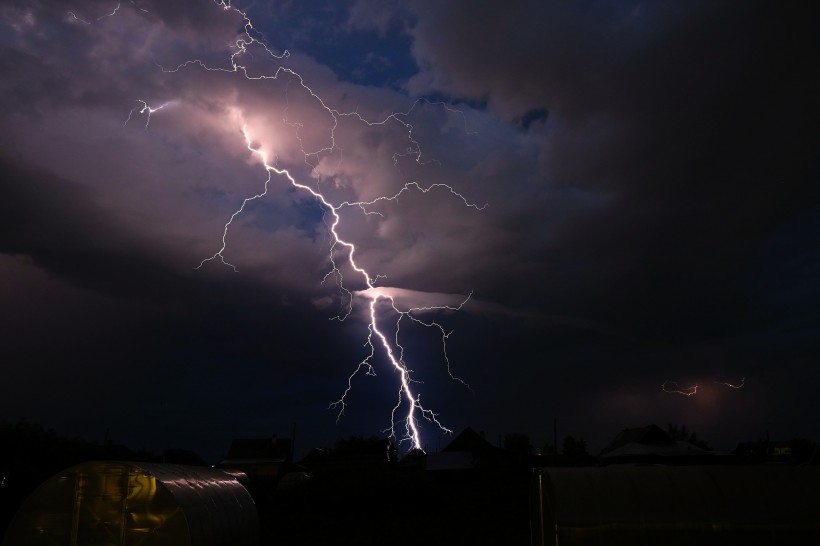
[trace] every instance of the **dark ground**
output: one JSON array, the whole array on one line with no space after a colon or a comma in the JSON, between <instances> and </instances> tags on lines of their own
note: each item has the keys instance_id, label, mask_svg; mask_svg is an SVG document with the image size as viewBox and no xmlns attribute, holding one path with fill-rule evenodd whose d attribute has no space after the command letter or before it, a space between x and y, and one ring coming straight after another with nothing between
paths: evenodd
<instances>
[{"instance_id":1,"label":"dark ground","mask_svg":"<svg viewBox=\"0 0 820 546\"><path fill-rule=\"evenodd\" d=\"M278 488L269 495L258 495L262 542L263 546L348 544L365 545L440 545L477 544L529 545L528 494L529 473L525 471L477 471L467 474L437 475L414 470L372 470L316 473L302 483Z\"/></svg>"},{"instance_id":2,"label":"dark ground","mask_svg":"<svg viewBox=\"0 0 820 546\"><path fill-rule=\"evenodd\" d=\"M252 493L257 504L263 545L401 545L406 544L443 545L474 544L529 545L528 501L529 467L519 464L460 471L432 472L410 467L388 466L382 446L379 451L363 457L356 453L314 467L309 474L298 471L289 473L276 484L252 483ZM0 538L4 533L16 511L29 494L57 472L88 460L150 460L182 464L197 464L188 460L160 460L148 453L133 451L123 446L89 444L81 440L64 438L34 423L22 421L15 424L0 422Z\"/></svg>"}]
</instances>

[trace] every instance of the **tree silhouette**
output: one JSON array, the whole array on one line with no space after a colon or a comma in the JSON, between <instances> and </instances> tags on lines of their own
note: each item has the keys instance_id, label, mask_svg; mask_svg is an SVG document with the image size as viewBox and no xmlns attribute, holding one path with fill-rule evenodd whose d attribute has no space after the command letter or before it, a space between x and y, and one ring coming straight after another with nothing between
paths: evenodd
<instances>
[{"instance_id":1,"label":"tree silhouette","mask_svg":"<svg viewBox=\"0 0 820 546\"><path fill-rule=\"evenodd\" d=\"M687 429L685 425L668 424L667 432L673 440L687 442L695 446L708 451L712 450L711 446L703 440L698 437L696 432Z\"/></svg>"},{"instance_id":2,"label":"tree silhouette","mask_svg":"<svg viewBox=\"0 0 820 546\"><path fill-rule=\"evenodd\" d=\"M516 454L527 456L532 453L533 449L529 435L522 433L509 433L504 435L503 444L504 449Z\"/></svg>"}]
</instances>

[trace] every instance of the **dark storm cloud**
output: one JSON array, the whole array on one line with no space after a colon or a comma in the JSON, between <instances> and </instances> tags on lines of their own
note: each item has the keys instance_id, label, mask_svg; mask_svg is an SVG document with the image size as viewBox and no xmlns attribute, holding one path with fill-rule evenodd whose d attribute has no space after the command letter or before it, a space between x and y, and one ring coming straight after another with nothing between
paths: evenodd
<instances>
[{"instance_id":1,"label":"dark storm cloud","mask_svg":"<svg viewBox=\"0 0 820 546\"><path fill-rule=\"evenodd\" d=\"M409 31L421 72L408 82L415 93L443 92L452 96L486 100L490 108L511 119L537 110L551 114L542 129L545 141L536 177L546 190L522 218L532 218L540 207L547 209L561 187L601 194L603 202L589 211L581 210L546 228L557 232L538 252L548 286L574 286L570 297L581 312L618 320L627 312L639 326L666 331L737 328L755 298L748 285L760 266L743 258L757 253L761 235L810 205L817 192L807 170L818 139L806 124L814 108L805 61L812 45L807 22L810 16L799 8L751 4L742 6L707 3L576 3L568 5L521 1L483 7L465 3L407 3L417 19ZM546 290L545 304L569 305L562 296Z\"/></svg>"},{"instance_id":2,"label":"dark storm cloud","mask_svg":"<svg viewBox=\"0 0 820 546\"><path fill-rule=\"evenodd\" d=\"M236 372L242 370L250 361L265 359L269 367L282 372L311 369L323 359L321 348L314 347L313 354L299 353L299 332L326 331L325 320L306 319L302 309L309 306L307 301L283 302L275 293L251 280L236 285L227 277L198 278L191 269L184 271L170 265L154 242L117 226L117 222L91 200L88 190L38 169L4 162L2 221L0 251L18 265L9 270L29 271L30 281L23 274L8 276L9 284L26 291L27 297L11 297L5 310L11 327L16 315L40 325L22 340L7 339L7 344L38 343L38 339L52 340L37 349L56 359L73 338L78 344L71 350L78 355L71 365L95 367L93 353L111 353L112 357L103 367L113 376L127 375L136 365L141 375L153 376L163 370L164 381L179 381L180 377L200 373L193 362L176 362L170 369L166 368L182 354L205 360L229 358ZM62 306L60 292L71 294L68 307ZM10 357L21 364L29 359L23 354ZM88 333L94 341L92 346L84 346ZM63 318L52 322L50 314ZM77 294L85 293L84 304ZM37 286L47 288L38 294ZM63 341L53 346L55 338Z\"/></svg>"},{"instance_id":3,"label":"dark storm cloud","mask_svg":"<svg viewBox=\"0 0 820 546\"><path fill-rule=\"evenodd\" d=\"M174 283L163 282L147 244L121 229L106 211L95 205L89 189L62 179L37 168L3 159L2 164L3 173L2 192L5 197L0 208L1 227L0 250L6 254L25 254L31 256L37 265L84 288L94 288L106 294L145 297L152 293L160 299L169 294L160 287ZM143 278L145 283L125 283L132 278Z\"/></svg>"},{"instance_id":4,"label":"dark storm cloud","mask_svg":"<svg viewBox=\"0 0 820 546\"><path fill-rule=\"evenodd\" d=\"M100 196L110 190L116 198L124 166L106 172L101 163L122 141L99 142L89 132L77 131L77 144L55 146L56 153L43 154L44 148L25 150L41 160L37 167L19 157L3 155L0 219L0 251L3 255L3 373L0 412L10 420L25 416L96 441L108 427L116 440L158 448L187 441L217 457L234 434L270 434L270 427L289 426L299 417L292 408L269 400L275 385L296 382L299 389L327 396L312 411L333 424L333 414L322 412L345 378L335 374L334 363L348 363L336 353L351 348L342 337L346 329L332 326L326 315L313 315L311 302L296 291L272 289L269 282L260 283L247 276L237 283L233 271L193 271L201 256L179 257L180 246L190 241L168 222L151 234L153 222L143 220L160 207L146 200L138 223L128 222L130 213ZM77 158L93 168L77 180L54 173ZM230 417L250 404L267 407L242 418ZM185 200L172 204L170 214L185 220ZM333 377L331 387L304 377ZM143 207L138 191L127 201ZM90 136L94 145L82 151L81 142ZM146 181L135 178L136 190L144 189ZM68 157L67 148L81 151L78 157ZM197 423L204 423L214 431L199 430ZM140 165L126 155L126 164ZM78 131L67 123L62 130ZM326 342L315 344L314 334Z\"/></svg>"}]
</instances>

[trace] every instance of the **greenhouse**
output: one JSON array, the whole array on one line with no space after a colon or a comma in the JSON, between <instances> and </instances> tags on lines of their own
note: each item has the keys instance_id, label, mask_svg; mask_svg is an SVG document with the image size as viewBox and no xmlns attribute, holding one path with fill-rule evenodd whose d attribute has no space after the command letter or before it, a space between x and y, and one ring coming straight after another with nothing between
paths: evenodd
<instances>
[{"instance_id":1,"label":"greenhouse","mask_svg":"<svg viewBox=\"0 0 820 546\"><path fill-rule=\"evenodd\" d=\"M259 525L255 503L237 475L207 467L125 462L88 462L62 471L45 482L32 493L17 512L8 529L1 546L52 546L56 545L75 546L257 546L259 542Z\"/></svg>"}]
</instances>

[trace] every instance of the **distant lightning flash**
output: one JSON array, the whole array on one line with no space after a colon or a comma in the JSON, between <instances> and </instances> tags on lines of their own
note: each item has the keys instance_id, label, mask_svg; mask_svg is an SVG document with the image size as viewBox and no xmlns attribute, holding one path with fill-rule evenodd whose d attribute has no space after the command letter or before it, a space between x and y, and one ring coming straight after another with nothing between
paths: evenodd
<instances>
[{"instance_id":1,"label":"distant lightning flash","mask_svg":"<svg viewBox=\"0 0 820 546\"><path fill-rule=\"evenodd\" d=\"M661 388L664 392L680 394L685 396L690 397L696 394L698 390L698 386L697 384L687 387L683 387L674 381L668 380L661 385Z\"/></svg>"},{"instance_id":2,"label":"distant lightning flash","mask_svg":"<svg viewBox=\"0 0 820 546\"><path fill-rule=\"evenodd\" d=\"M697 384L685 387L676 382L671 380L666 380L661 386L661 388L664 392L678 394L690 397L698 393L699 385ZM745 385L745 377L740 379L740 382L736 384L728 382L713 381L716 384L737 390L741 388Z\"/></svg>"},{"instance_id":3,"label":"distant lightning flash","mask_svg":"<svg viewBox=\"0 0 820 546\"><path fill-rule=\"evenodd\" d=\"M275 158L253 139L252 130L243 122L241 133L246 147L265 169L267 176L259 192L243 200L224 225L220 248L211 256L202 260L195 269L200 269L208 262L216 260L237 272L237 267L225 258L229 231L235 219L242 214L250 203L266 196L274 176L286 180L291 186L309 194L319 203L328 216L326 224L331 240L328 259L330 267L322 282L332 278L348 304L335 319L344 320L353 312L354 300L358 297L368 301L368 333L365 344L370 352L355 368L348 379L348 385L340 398L328 406L337 411L337 420L342 417L347 406L346 402L354 377L360 373L375 375L373 360L377 353L383 354L398 377L397 396L387 432L400 443L409 442L412 449L423 449L418 419L424 419L448 434L453 432L441 423L437 414L422 404L421 396L414 392L412 373L404 359L405 349L398 339L403 319L439 331L448 375L469 389L469 385L452 373L447 352L447 340L450 334L438 322L421 320L421 314L438 311L459 311L472 296L467 296L456 306L449 305L401 308L389 288L376 287L381 275L372 275L356 260L356 245L339 234L340 210L347 207L357 207L364 215L382 215L373 208L378 203L387 201L396 202L403 193L439 191L458 199L467 207L482 210L486 205L478 206L447 184L439 183L423 186L416 182L408 182L394 194L366 201L345 201L334 205L318 188L301 182L288 170L276 165ZM239 14L243 21L243 31L233 44L229 68L212 67L198 59L189 60L173 68L159 67L164 73L174 73L193 65L205 70L235 73L249 80L275 80L284 75L294 79L333 119L329 132L329 141L323 149L306 151L300 133L301 123L288 121L286 111L282 122L293 129L307 165L313 166L310 161L337 149L336 131L341 117L351 117L368 126L385 126L389 123L398 123L410 144L404 151L393 155L394 165L403 157L410 157L423 166L421 145L415 138L412 124L405 120L419 103L428 101L418 100L406 112L393 112L381 121L369 121L356 112L341 112L330 107L311 89L296 71L280 66L271 75L251 75L240 59L251 44L260 47L272 58L279 60L289 57L287 50L278 56L256 36L262 36L253 26L247 14L230 5L229 0L213 0L216 5ZM368 288L352 292L345 286L345 280L336 261L342 255L346 263ZM153 108L141 98L125 120L126 125L135 113L146 116L146 129L152 114L166 107L169 102ZM390 340L381 319L385 311L397 317L392 327L393 335ZM456 114L462 113L442 103L435 103ZM119 3L112 13L99 18L114 16L120 8Z\"/></svg>"},{"instance_id":4,"label":"distant lightning flash","mask_svg":"<svg viewBox=\"0 0 820 546\"><path fill-rule=\"evenodd\" d=\"M715 381L717 384L731 388L736 390L741 388L744 386L745 382L745 377L741 378L739 383L735 384L727 382L721 382Z\"/></svg>"}]
</instances>

